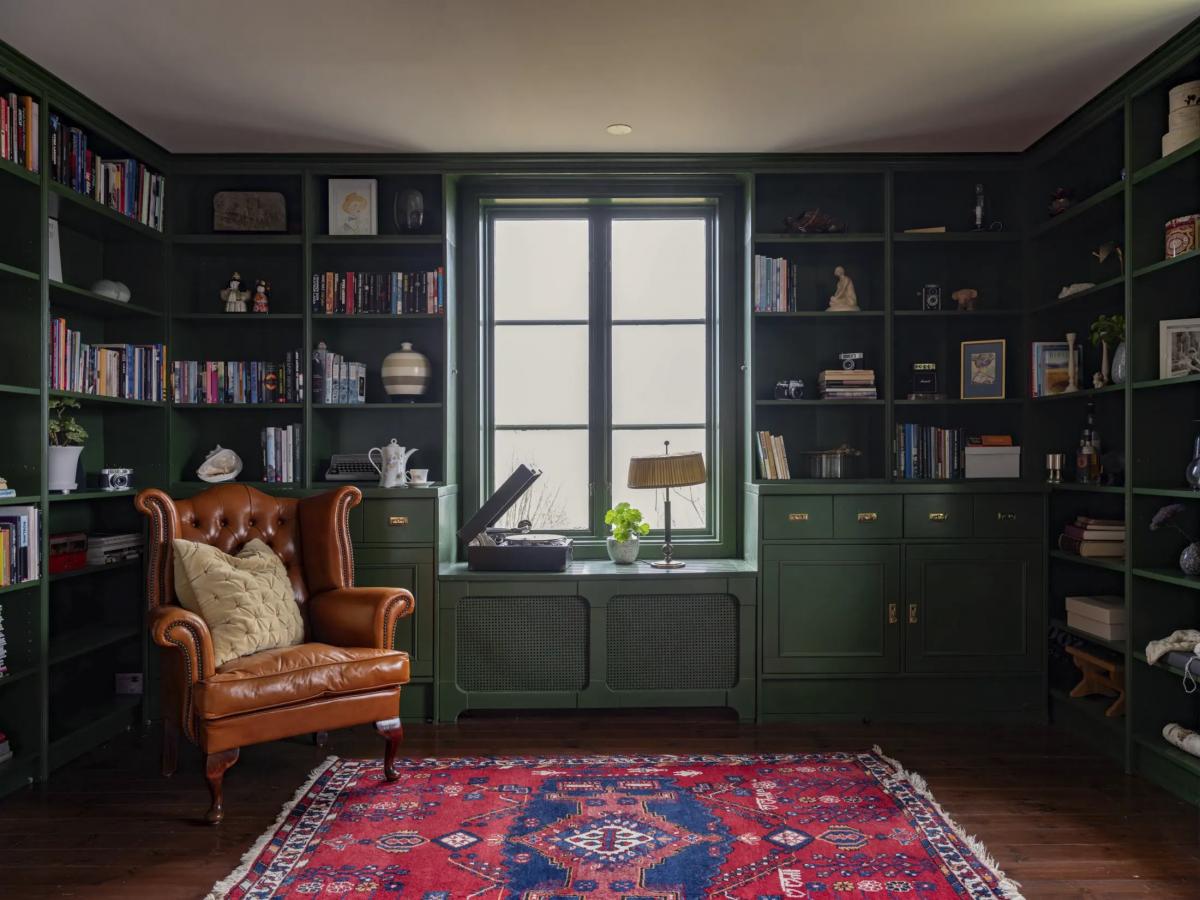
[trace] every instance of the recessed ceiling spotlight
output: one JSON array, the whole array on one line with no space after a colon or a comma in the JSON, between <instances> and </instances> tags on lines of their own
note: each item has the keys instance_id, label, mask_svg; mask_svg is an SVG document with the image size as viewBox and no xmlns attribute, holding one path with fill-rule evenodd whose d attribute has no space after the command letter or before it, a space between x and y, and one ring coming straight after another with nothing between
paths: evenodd
<instances>
[{"instance_id":1,"label":"recessed ceiling spotlight","mask_svg":"<svg viewBox=\"0 0 1200 900\"><path fill-rule=\"evenodd\" d=\"M633 130L632 126L622 123L615 123L607 126L606 131L611 135L618 136L622 136L631 134Z\"/></svg>"}]
</instances>

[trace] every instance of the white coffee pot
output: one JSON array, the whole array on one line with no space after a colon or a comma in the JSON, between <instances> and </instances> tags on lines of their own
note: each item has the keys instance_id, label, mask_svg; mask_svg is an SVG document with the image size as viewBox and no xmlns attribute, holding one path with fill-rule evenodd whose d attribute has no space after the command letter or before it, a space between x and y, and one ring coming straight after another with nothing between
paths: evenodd
<instances>
[{"instance_id":1,"label":"white coffee pot","mask_svg":"<svg viewBox=\"0 0 1200 900\"><path fill-rule=\"evenodd\" d=\"M399 444L396 439L392 439L385 447L379 447L371 448L368 452L368 460L380 475L379 487L388 488L407 485L406 471L409 458L418 451L418 448L407 449ZM379 454L379 463L375 459L375 454Z\"/></svg>"}]
</instances>

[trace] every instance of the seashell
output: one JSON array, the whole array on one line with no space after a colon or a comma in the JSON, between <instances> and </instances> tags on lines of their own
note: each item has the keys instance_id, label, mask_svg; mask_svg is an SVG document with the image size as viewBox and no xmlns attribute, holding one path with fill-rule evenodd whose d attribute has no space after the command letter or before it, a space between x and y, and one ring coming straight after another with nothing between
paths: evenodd
<instances>
[{"instance_id":1,"label":"seashell","mask_svg":"<svg viewBox=\"0 0 1200 900\"><path fill-rule=\"evenodd\" d=\"M92 292L119 302L129 302L131 298L131 291L123 282L101 279L92 284L91 289Z\"/></svg>"},{"instance_id":2,"label":"seashell","mask_svg":"<svg viewBox=\"0 0 1200 900\"><path fill-rule=\"evenodd\" d=\"M208 453L204 461L196 471L197 476L202 480L208 483L218 483L232 481L242 472L243 462L237 453L229 449L223 448L218 444L213 450Z\"/></svg>"}]
</instances>

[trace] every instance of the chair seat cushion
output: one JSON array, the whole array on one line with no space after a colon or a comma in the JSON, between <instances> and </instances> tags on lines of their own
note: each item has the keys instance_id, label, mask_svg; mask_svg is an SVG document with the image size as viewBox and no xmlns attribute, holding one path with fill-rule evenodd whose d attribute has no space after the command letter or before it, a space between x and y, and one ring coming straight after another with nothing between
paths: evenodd
<instances>
[{"instance_id":1,"label":"chair seat cushion","mask_svg":"<svg viewBox=\"0 0 1200 900\"><path fill-rule=\"evenodd\" d=\"M203 719L215 719L324 698L386 689L407 683L409 679L409 657L403 652L370 648L348 648L319 643L305 643L296 646L267 650L232 660L219 667L214 675L197 685L196 710Z\"/></svg>"}]
</instances>

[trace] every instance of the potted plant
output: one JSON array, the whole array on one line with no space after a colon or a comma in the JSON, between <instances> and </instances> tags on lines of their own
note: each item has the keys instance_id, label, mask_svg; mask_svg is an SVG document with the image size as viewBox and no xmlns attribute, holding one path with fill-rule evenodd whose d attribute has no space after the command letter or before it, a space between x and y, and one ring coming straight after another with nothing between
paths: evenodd
<instances>
[{"instance_id":1,"label":"potted plant","mask_svg":"<svg viewBox=\"0 0 1200 900\"><path fill-rule=\"evenodd\" d=\"M611 527L612 534L607 538L607 551L610 559L616 564L633 564L638 556L640 545L640 536L648 534L650 530L648 523L644 522L642 513L627 502L620 502L617 506L608 510L605 515L605 523Z\"/></svg>"},{"instance_id":2,"label":"potted plant","mask_svg":"<svg viewBox=\"0 0 1200 900\"><path fill-rule=\"evenodd\" d=\"M1125 317L1119 314L1109 316L1101 315L1092 324L1090 330L1091 341L1094 346L1098 344L1103 348L1101 375L1097 387L1110 383L1122 384L1125 380L1127 373L1125 338ZM1110 372L1109 354L1110 348L1114 348L1114 352Z\"/></svg>"},{"instance_id":3,"label":"potted plant","mask_svg":"<svg viewBox=\"0 0 1200 900\"><path fill-rule=\"evenodd\" d=\"M68 493L78 487L76 475L84 443L88 436L86 430L68 413L79 408L79 402L72 398L52 398L49 404L50 415L48 431L49 453L48 486L50 490Z\"/></svg>"}]
</instances>

